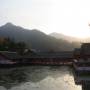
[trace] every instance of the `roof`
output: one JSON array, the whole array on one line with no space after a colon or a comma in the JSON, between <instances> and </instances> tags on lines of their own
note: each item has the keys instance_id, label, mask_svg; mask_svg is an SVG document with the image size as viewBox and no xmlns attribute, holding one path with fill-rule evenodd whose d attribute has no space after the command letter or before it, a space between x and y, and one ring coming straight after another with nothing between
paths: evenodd
<instances>
[{"instance_id":1,"label":"roof","mask_svg":"<svg viewBox=\"0 0 90 90\"><path fill-rule=\"evenodd\" d=\"M58 52L41 52L33 53L22 55L22 56L15 52L4 51L0 51L0 53L9 59L13 59L12 60L16 59L17 60L21 58L23 59L32 58L62 58L66 59L69 58L73 58L73 52L72 51Z\"/></svg>"},{"instance_id":2,"label":"roof","mask_svg":"<svg viewBox=\"0 0 90 90\"><path fill-rule=\"evenodd\" d=\"M64 52L43 52L33 53L28 55L24 55L23 58L73 58L73 52L71 51L66 51Z\"/></svg>"},{"instance_id":3,"label":"roof","mask_svg":"<svg viewBox=\"0 0 90 90\"><path fill-rule=\"evenodd\" d=\"M19 53L7 51L0 51L0 55L1 54L7 58L10 59L18 59L22 56L18 55L18 54Z\"/></svg>"}]
</instances>

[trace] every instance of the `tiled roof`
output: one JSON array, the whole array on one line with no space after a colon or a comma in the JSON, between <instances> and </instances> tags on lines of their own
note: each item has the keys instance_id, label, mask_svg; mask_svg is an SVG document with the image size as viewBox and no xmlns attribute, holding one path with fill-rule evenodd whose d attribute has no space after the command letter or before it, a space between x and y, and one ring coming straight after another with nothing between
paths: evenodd
<instances>
[{"instance_id":1,"label":"tiled roof","mask_svg":"<svg viewBox=\"0 0 90 90\"><path fill-rule=\"evenodd\" d=\"M15 52L4 51L0 51L0 55L1 54L9 59L18 59L22 56L19 55Z\"/></svg>"},{"instance_id":2,"label":"tiled roof","mask_svg":"<svg viewBox=\"0 0 90 90\"><path fill-rule=\"evenodd\" d=\"M34 58L73 58L73 52L72 51L60 52L42 52L32 53L21 55L19 55L19 54L15 52L1 51L0 52L1 54L10 59L18 59L16 60L21 59Z\"/></svg>"},{"instance_id":3,"label":"tiled roof","mask_svg":"<svg viewBox=\"0 0 90 90\"><path fill-rule=\"evenodd\" d=\"M43 52L33 53L35 54L32 53L28 55L24 55L23 58L73 58L73 52L69 51L71 52L67 51L65 52Z\"/></svg>"}]
</instances>

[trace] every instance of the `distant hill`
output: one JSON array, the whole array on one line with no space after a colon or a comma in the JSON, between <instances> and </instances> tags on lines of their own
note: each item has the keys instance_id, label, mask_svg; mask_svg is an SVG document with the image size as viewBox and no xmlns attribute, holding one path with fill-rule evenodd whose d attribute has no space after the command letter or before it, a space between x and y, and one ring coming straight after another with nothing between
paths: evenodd
<instances>
[{"instance_id":1,"label":"distant hill","mask_svg":"<svg viewBox=\"0 0 90 90\"><path fill-rule=\"evenodd\" d=\"M22 41L26 43L28 47L34 49L42 51L60 51L65 50L63 51L69 50L73 50L74 48L79 46L79 44L69 42L65 39L64 38L62 39L56 39L56 38L49 35L47 35L44 33L36 29L31 30L22 28L22 27L14 25L12 23L8 23L0 27L0 37L6 37L16 41L17 42Z\"/></svg>"},{"instance_id":2,"label":"distant hill","mask_svg":"<svg viewBox=\"0 0 90 90\"><path fill-rule=\"evenodd\" d=\"M70 36L69 36L59 33L54 32L50 34L49 35L54 37L58 39L61 39L66 40L70 42L78 42L83 41L79 38L74 37Z\"/></svg>"}]
</instances>

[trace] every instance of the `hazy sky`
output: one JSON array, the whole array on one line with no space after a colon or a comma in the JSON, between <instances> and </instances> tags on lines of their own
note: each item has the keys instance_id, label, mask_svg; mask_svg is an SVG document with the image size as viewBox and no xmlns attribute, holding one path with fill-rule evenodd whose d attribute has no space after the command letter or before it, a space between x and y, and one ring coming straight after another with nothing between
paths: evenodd
<instances>
[{"instance_id":1,"label":"hazy sky","mask_svg":"<svg viewBox=\"0 0 90 90\"><path fill-rule=\"evenodd\" d=\"M90 0L0 0L0 25L2 25L8 22L12 22L14 24L19 25L26 28L33 29L31 28L36 28L46 33L57 32L72 36L82 37L86 37L90 36L90 26L89 28L88 23L90 23Z\"/></svg>"}]
</instances>

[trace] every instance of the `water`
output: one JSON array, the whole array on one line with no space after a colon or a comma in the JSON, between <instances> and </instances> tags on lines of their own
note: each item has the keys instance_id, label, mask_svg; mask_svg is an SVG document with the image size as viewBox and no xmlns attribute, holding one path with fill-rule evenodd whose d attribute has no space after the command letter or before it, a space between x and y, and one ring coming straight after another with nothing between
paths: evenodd
<instances>
[{"instance_id":1,"label":"water","mask_svg":"<svg viewBox=\"0 0 90 90\"><path fill-rule=\"evenodd\" d=\"M74 83L72 71L69 67L61 66L63 67L56 66L52 67L51 65L51 67L47 66L31 66L29 67L21 67L9 69L0 69L0 90L81 90L81 87L80 86L76 86Z\"/></svg>"}]
</instances>

